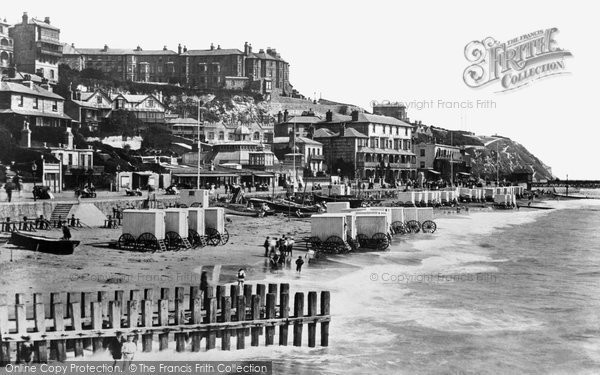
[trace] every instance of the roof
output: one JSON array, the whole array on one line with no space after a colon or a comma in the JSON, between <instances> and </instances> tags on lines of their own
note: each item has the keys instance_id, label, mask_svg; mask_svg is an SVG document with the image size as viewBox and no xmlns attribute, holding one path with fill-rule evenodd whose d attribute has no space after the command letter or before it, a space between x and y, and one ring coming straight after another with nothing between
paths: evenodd
<instances>
[{"instance_id":1,"label":"roof","mask_svg":"<svg viewBox=\"0 0 600 375\"><path fill-rule=\"evenodd\" d=\"M56 94L42 88L40 86L34 85L30 88L31 87L18 83L8 82L2 81L0 84L0 91L8 92L12 92L29 95L49 98L59 100L63 100L65 99Z\"/></svg>"},{"instance_id":2,"label":"roof","mask_svg":"<svg viewBox=\"0 0 600 375\"><path fill-rule=\"evenodd\" d=\"M192 56L213 56L234 55L241 55L244 53L238 49L226 49L214 48L216 49L200 50L189 50L181 55Z\"/></svg>"},{"instance_id":3,"label":"roof","mask_svg":"<svg viewBox=\"0 0 600 375\"><path fill-rule=\"evenodd\" d=\"M29 80L35 83L40 83L40 85L43 81L43 78L35 74L26 73L17 71L14 78L3 77L4 82L5 81L22 81ZM25 79L25 75L29 75L29 79Z\"/></svg>"},{"instance_id":4,"label":"roof","mask_svg":"<svg viewBox=\"0 0 600 375\"><path fill-rule=\"evenodd\" d=\"M295 141L296 143L300 143L316 145L321 145L323 144L319 142L309 138L303 137L296 137Z\"/></svg>"},{"instance_id":5,"label":"roof","mask_svg":"<svg viewBox=\"0 0 600 375\"><path fill-rule=\"evenodd\" d=\"M332 121L328 121L324 120L321 122L332 123L347 122L351 122L352 120L352 116L344 115L337 113L332 113Z\"/></svg>"},{"instance_id":6,"label":"roof","mask_svg":"<svg viewBox=\"0 0 600 375\"><path fill-rule=\"evenodd\" d=\"M149 97L152 97L157 100L159 100L149 93L148 95L144 94L138 95L140 94L114 94L112 95L111 96L111 100L115 100L119 96L124 98L127 102L134 103L140 103L142 102Z\"/></svg>"},{"instance_id":7,"label":"roof","mask_svg":"<svg viewBox=\"0 0 600 375\"><path fill-rule=\"evenodd\" d=\"M193 118L173 118L175 119L170 119L166 120L166 123L171 124L179 124L192 125L197 126L198 124L198 120Z\"/></svg>"},{"instance_id":8,"label":"roof","mask_svg":"<svg viewBox=\"0 0 600 375\"><path fill-rule=\"evenodd\" d=\"M326 128L320 128L315 131L312 138L340 137L351 138L367 138L369 137L361 133L353 128L346 128L342 136L339 132L335 133L330 130Z\"/></svg>"},{"instance_id":9,"label":"roof","mask_svg":"<svg viewBox=\"0 0 600 375\"><path fill-rule=\"evenodd\" d=\"M129 49L111 48L103 49L105 48L74 48L75 52L80 54L87 55L137 55L141 56L146 55L177 55L176 51L162 49L158 50Z\"/></svg>"},{"instance_id":10,"label":"roof","mask_svg":"<svg viewBox=\"0 0 600 375\"><path fill-rule=\"evenodd\" d=\"M363 113L362 112L358 114L358 122L365 122L381 124L392 125L397 125L409 127L413 126L405 122L389 116L376 115Z\"/></svg>"},{"instance_id":11,"label":"roof","mask_svg":"<svg viewBox=\"0 0 600 375\"><path fill-rule=\"evenodd\" d=\"M62 43L63 49L62 48L63 54L64 55L76 55L80 54L74 46L70 44L66 43Z\"/></svg>"},{"instance_id":12,"label":"roof","mask_svg":"<svg viewBox=\"0 0 600 375\"><path fill-rule=\"evenodd\" d=\"M234 134L239 135L248 135L250 134L250 130L247 126L243 125L239 125L234 131Z\"/></svg>"},{"instance_id":13,"label":"roof","mask_svg":"<svg viewBox=\"0 0 600 375\"><path fill-rule=\"evenodd\" d=\"M304 123L312 124L315 123L322 121L321 117L315 116L294 116L290 118L287 121L282 123L283 124Z\"/></svg>"},{"instance_id":14,"label":"roof","mask_svg":"<svg viewBox=\"0 0 600 375\"><path fill-rule=\"evenodd\" d=\"M346 128L344 133L343 137L356 138L368 138L367 136L361 133L353 128Z\"/></svg>"},{"instance_id":15,"label":"roof","mask_svg":"<svg viewBox=\"0 0 600 375\"><path fill-rule=\"evenodd\" d=\"M313 134L313 138L320 138L331 137L335 135L335 133L325 128L321 128L316 130L315 130Z\"/></svg>"},{"instance_id":16,"label":"roof","mask_svg":"<svg viewBox=\"0 0 600 375\"><path fill-rule=\"evenodd\" d=\"M13 109L0 109L0 114L8 114L12 113L20 115L28 116L47 117L63 119L68 120L72 120L70 117L64 114L52 112L45 112L26 110L18 108Z\"/></svg>"},{"instance_id":17,"label":"roof","mask_svg":"<svg viewBox=\"0 0 600 375\"><path fill-rule=\"evenodd\" d=\"M70 102L82 107L97 109L112 109L111 105L102 104L98 104L97 102L92 101L92 102L80 100L71 100Z\"/></svg>"},{"instance_id":18,"label":"roof","mask_svg":"<svg viewBox=\"0 0 600 375\"><path fill-rule=\"evenodd\" d=\"M412 151L405 150L385 149L368 147L363 146L358 149L358 152L385 154L398 155L415 155Z\"/></svg>"},{"instance_id":19,"label":"roof","mask_svg":"<svg viewBox=\"0 0 600 375\"><path fill-rule=\"evenodd\" d=\"M41 27L42 27L59 31L60 29L57 27L53 25L46 23L43 21L32 18L29 23L37 25Z\"/></svg>"}]
</instances>

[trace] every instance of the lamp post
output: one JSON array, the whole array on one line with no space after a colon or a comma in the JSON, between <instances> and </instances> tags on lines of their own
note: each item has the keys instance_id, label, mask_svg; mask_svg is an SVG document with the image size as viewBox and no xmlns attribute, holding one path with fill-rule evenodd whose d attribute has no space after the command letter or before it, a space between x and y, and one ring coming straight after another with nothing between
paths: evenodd
<instances>
[{"instance_id":1,"label":"lamp post","mask_svg":"<svg viewBox=\"0 0 600 375\"><path fill-rule=\"evenodd\" d=\"M36 198L36 193L35 189L36 185L36 176L35 176L37 168L35 161L34 161L31 166L32 171L33 183L33 191L34 203L37 199Z\"/></svg>"}]
</instances>

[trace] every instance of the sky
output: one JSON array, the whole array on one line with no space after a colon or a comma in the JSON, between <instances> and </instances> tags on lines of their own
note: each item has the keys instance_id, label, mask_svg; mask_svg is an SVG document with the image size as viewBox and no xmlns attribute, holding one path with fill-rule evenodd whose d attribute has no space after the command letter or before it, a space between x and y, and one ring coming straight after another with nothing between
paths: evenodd
<instances>
[{"instance_id":1,"label":"sky","mask_svg":"<svg viewBox=\"0 0 600 375\"><path fill-rule=\"evenodd\" d=\"M520 143L552 168L553 174L562 179L600 179L597 154L596 101L600 79L598 74L600 57L596 24L597 12L594 2L522 1L485 2L479 1L294 1L228 1L212 2L172 0L168 2L105 0L92 7L89 2L69 1L24 0L2 6L0 16L11 23L19 22L24 11L37 18L50 17L53 24L61 28L61 41L81 47L98 47L160 49L165 45L175 51L179 42L191 49L207 49L212 44L243 50L244 41L251 43L254 49L273 47L290 63L290 81L306 97L319 97L358 105L369 110L372 100L407 102L409 118L431 125L452 129L469 130L482 135L504 135ZM558 75L534 82L521 89L500 93L498 85L474 89L463 83L463 72L470 64L464 56L465 46L472 41L492 37L503 42L534 31L555 27L559 30L554 39L560 48L570 51L574 56L565 60L567 74Z\"/></svg>"}]
</instances>

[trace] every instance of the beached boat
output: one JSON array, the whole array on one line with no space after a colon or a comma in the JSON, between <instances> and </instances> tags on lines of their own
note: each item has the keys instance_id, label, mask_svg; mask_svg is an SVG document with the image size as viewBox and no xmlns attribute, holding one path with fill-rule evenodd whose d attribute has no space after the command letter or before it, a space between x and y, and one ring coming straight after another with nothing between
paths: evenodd
<instances>
[{"instance_id":1,"label":"beached boat","mask_svg":"<svg viewBox=\"0 0 600 375\"><path fill-rule=\"evenodd\" d=\"M317 194L313 194L313 198L315 202L350 202L350 208L355 208L362 207L365 200L358 198L354 196L326 196Z\"/></svg>"},{"instance_id":2,"label":"beached boat","mask_svg":"<svg viewBox=\"0 0 600 375\"><path fill-rule=\"evenodd\" d=\"M280 199L280 200L271 201L257 198L251 198L250 202L254 204L255 206L265 204L274 212L287 213L289 212L293 214L298 212L304 216L314 214L319 212L322 207L315 205L304 205L298 204L294 202L289 201Z\"/></svg>"},{"instance_id":3,"label":"beached boat","mask_svg":"<svg viewBox=\"0 0 600 375\"><path fill-rule=\"evenodd\" d=\"M15 231L11 234L10 243L30 250L48 253L64 255L71 254L73 253L75 248L80 244L80 241L59 239L27 234Z\"/></svg>"}]
</instances>

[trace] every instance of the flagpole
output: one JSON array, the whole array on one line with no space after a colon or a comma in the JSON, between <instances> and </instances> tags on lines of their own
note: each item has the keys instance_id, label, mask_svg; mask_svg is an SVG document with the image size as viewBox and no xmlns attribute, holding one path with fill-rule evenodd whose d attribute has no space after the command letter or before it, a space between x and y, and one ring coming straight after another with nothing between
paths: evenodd
<instances>
[{"instance_id":1,"label":"flagpole","mask_svg":"<svg viewBox=\"0 0 600 375\"><path fill-rule=\"evenodd\" d=\"M200 161L201 155L201 149L200 128L200 121L201 117L200 108L200 101L198 101L197 104L198 111L197 116L197 134L198 150L197 171L197 189L200 189L200 167L201 163Z\"/></svg>"}]
</instances>

